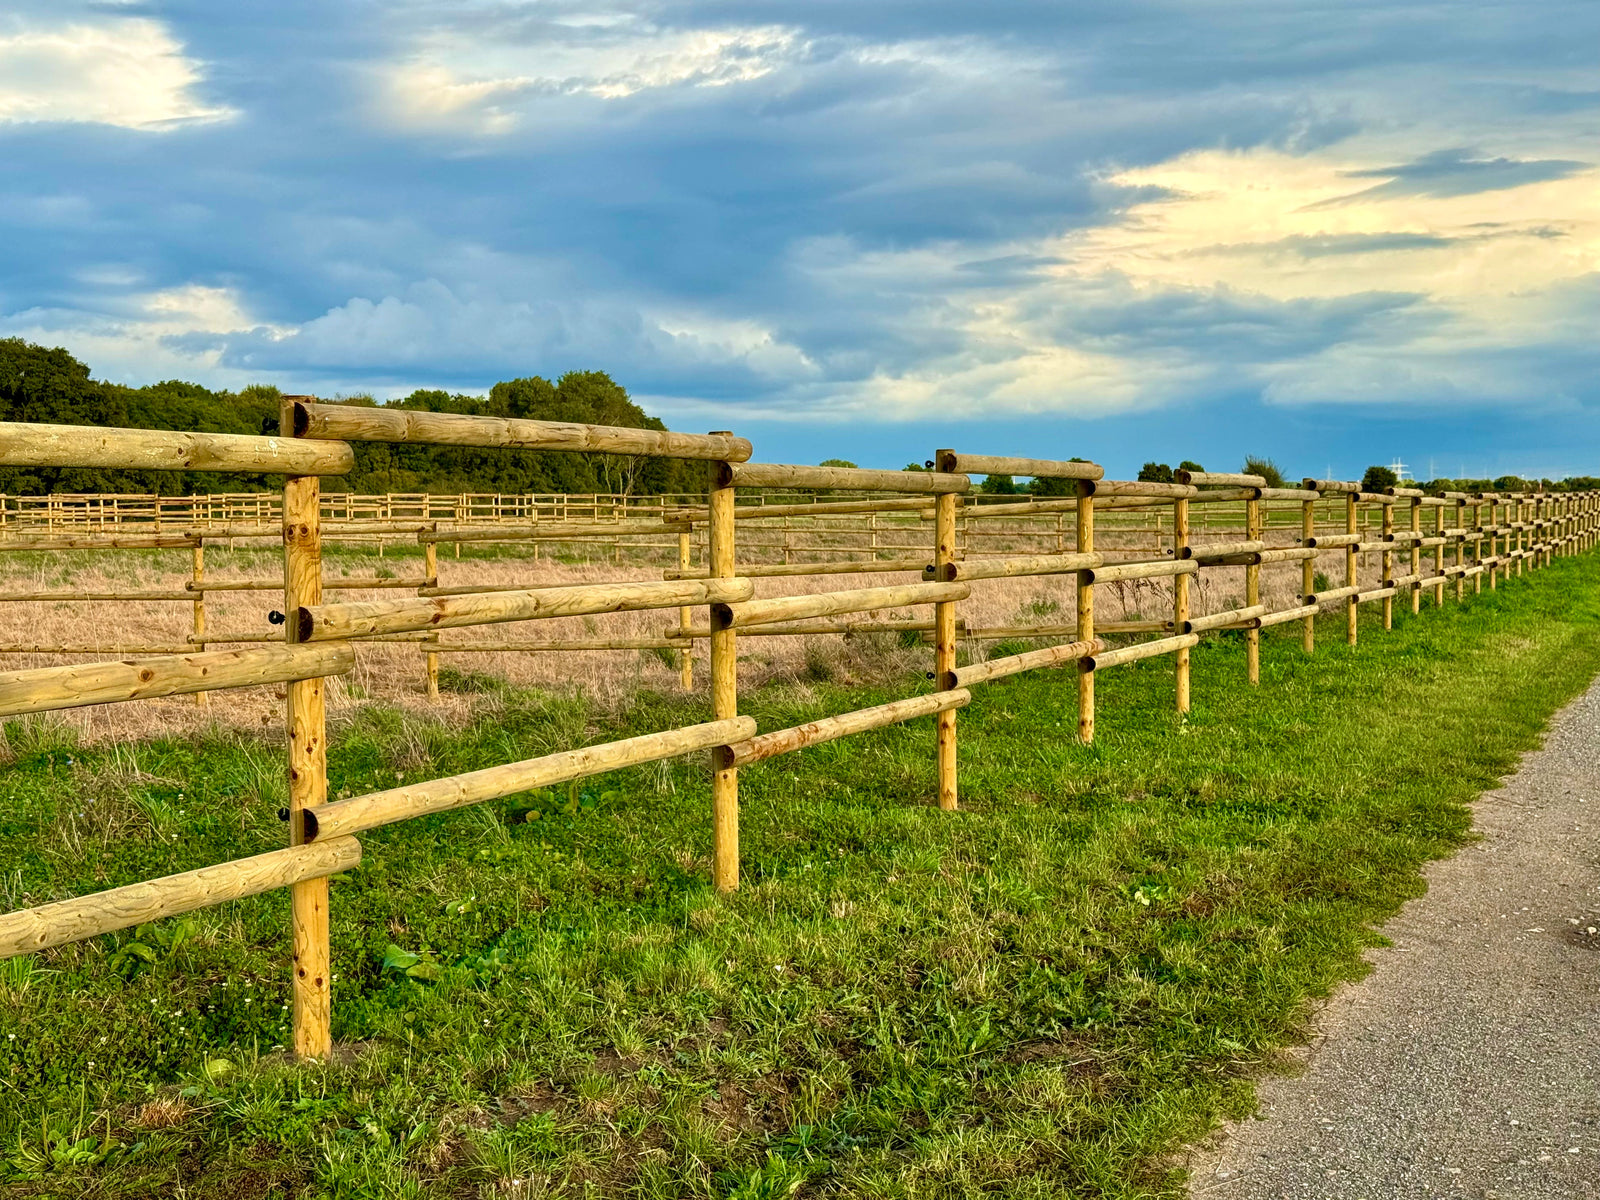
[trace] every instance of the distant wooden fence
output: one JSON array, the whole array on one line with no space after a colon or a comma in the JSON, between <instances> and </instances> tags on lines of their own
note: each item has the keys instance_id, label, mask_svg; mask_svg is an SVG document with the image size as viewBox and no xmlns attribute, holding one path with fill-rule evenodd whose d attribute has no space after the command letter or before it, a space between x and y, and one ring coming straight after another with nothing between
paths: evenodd
<instances>
[{"instance_id":1,"label":"distant wooden fence","mask_svg":"<svg viewBox=\"0 0 1600 1200\"><path fill-rule=\"evenodd\" d=\"M46 667L0 674L0 716L270 683L287 685L288 847L264 854L0 915L0 956L21 955L274 888L290 887L294 1052L307 1058L331 1052L328 877L359 862L358 833L384 825L624 767L710 750L714 885L724 892L739 886L739 769L809 746L922 717L934 718L938 806L954 810L958 800L956 716L976 685L1028 670L1076 666L1080 739L1095 737L1095 680L1100 670L1154 656L1173 655L1177 709L1189 709L1189 652L1208 631L1243 630L1249 682L1259 682L1260 629L1300 621L1305 651L1314 649L1314 616L1331 605L1344 607L1348 642L1356 643L1358 605L1379 601L1388 628L1395 602L1455 594L1594 547L1600 494L1367 494L1354 482L1306 480L1301 488L1269 488L1259 476L1180 472L1176 484L1105 480L1097 464L938 452L933 471L901 472L751 463L751 443L725 432L700 435L348 407L286 397L281 438L0 424L0 465L271 472L285 476L275 529L285 551L282 579L207 583L202 554L206 539L264 536L259 520L172 531L137 528L9 533L3 549L190 548L194 575L185 591L147 596L196 603L216 587L283 588L283 640L243 649L190 648L129 661ZM516 647L518 643L446 644L441 631L566 616L677 609L678 622L658 642L682 650L702 640L709 645L709 721L328 803L323 679L351 671L362 639L420 638L434 688L438 653ZM708 460L716 473L708 492L609 533L676 533L677 560L658 581L499 588L438 586L438 545L474 541L575 537L599 522L523 522L521 528L447 528L428 518L406 527L424 547L424 575L407 580L323 580L322 551L330 536L397 530L394 523L330 518L319 479L348 472L356 440L621 453ZM742 635L815 636L876 629L926 629L933 643L931 692L766 733L739 711L736 644ZM740 529L795 516L776 507L736 504L739 491L801 488L866 495L869 499L807 501L808 515L915 513L924 547L899 546L869 569L917 576L911 582L761 597L758 578L822 578L864 570L859 563L739 563ZM1064 631L1022 626L1015 634L1070 636L1072 640L961 666L959 606L989 580L1068 575L1076 581L1076 621ZM1044 517L1058 521L1056 545L1021 553L974 555L958 536L977 474L1007 474L1069 481L1073 497L1003 501L974 511L979 518ZM1137 579L1171 582L1171 620L1097 623L1096 588ZM1170 547L1158 557L1132 559L1096 545L1097 520L1170 509ZM1224 612L1191 612L1191 584L1203 569L1244 568L1244 604ZM1296 605L1270 612L1260 599L1263 567L1299 568L1302 592ZM329 602L323 593L340 586L416 590L415 595L347 603ZM1314 563L1326 553L1344 560L1343 585L1315 591ZM1242 505L1201 542L1193 540L1195 505L1202 514ZM1382 566L1378 587L1361 588L1358 564L1376 554ZM1345 519L1332 533L1317 517L1332 501ZM1115 647L1108 637L1135 631L1163 635ZM697 567L689 548L693 534L704 534L705 560ZM196 607L196 641L218 641ZM528 650L575 650L579 643L525 643ZM895 614L928 607L930 622ZM1281 544L1270 536L1274 525L1295 535Z\"/></svg>"}]
</instances>

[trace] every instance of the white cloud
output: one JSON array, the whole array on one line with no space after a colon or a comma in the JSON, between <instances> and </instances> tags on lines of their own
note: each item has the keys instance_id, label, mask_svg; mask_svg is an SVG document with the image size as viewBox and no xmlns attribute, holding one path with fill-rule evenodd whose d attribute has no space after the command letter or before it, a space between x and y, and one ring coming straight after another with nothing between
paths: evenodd
<instances>
[{"instance_id":1,"label":"white cloud","mask_svg":"<svg viewBox=\"0 0 1600 1200\"><path fill-rule=\"evenodd\" d=\"M233 109L206 103L197 93L202 79L199 63L183 54L183 47L161 23L148 19L128 18L51 27L25 27L0 34L0 124L32 122L86 122L145 130L165 128L184 123L221 120L233 116Z\"/></svg>"},{"instance_id":2,"label":"white cloud","mask_svg":"<svg viewBox=\"0 0 1600 1200\"><path fill-rule=\"evenodd\" d=\"M45 345L65 345L81 360L87 362L98 377L133 383L146 383L169 378L203 379L209 386L237 388L259 380L222 363L221 347L192 348L182 340L198 334L228 335L253 330L265 337L282 336L285 330L252 319L236 289L190 284L104 300L96 310L37 307L0 317L0 337L19 337ZM110 263L93 273L131 278L129 270Z\"/></svg>"},{"instance_id":3,"label":"white cloud","mask_svg":"<svg viewBox=\"0 0 1600 1200\"><path fill-rule=\"evenodd\" d=\"M754 26L723 29L660 29L636 18L619 16L599 22L552 21L539 27L536 34L509 38L501 32L437 30L420 37L408 57L379 67L380 105L393 120L415 127L461 127L487 134L505 133L516 127L526 105L541 97L573 95L615 100L669 87L720 87L762 78L804 48L795 31L780 26Z\"/></svg>"}]
</instances>

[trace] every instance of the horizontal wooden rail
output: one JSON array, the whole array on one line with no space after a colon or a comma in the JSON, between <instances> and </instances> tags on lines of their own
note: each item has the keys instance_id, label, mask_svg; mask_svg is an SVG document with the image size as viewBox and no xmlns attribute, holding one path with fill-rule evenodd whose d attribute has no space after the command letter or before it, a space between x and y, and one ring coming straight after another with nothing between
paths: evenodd
<instances>
[{"instance_id":1,"label":"horizontal wooden rail","mask_svg":"<svg viewBox=\"0 0 1600 1200\"><path fill-rule=\"evenodd\" d=\"M191 549L200 543L199 535L189 532L172 533L135 533L111 535L90 534L0 539L0 551L52 551L86 549Z\"/></svg>"},{"instance_id":2,"label":"horizontal wooden rail","mask_svg":"<svg viewBox=\"0 0 1600 1200\"><path fill-rule=\"evenodd\" d=\"M633 428L317 403L309 399L294 398L293 421L295 438L328 437L350 440L605 453L723 461L743 461L752 455L751 442L728 434L699 435Z\"/></svg>"},{"instance_id":3,"label":"horizontal wooden rail","mask_svg":"<svg viewBox=\"0 0 1600 1200\"><path fill-rule=\"evenodd\" d=\"M1346 494L1363 492L1359 482L1324 480L1305 478L1302 482L1303 488L1321 493L1333 493Z\"/></svg>"},{"instance_id":4,"label":"horizontal wooden rail","mask_svg":"<svg viewBox=\"0 0 1600 1200\"><path fill-rule=\"evenodd\" d=\"M1259 619L1267 613L1264 605L1257 604L1190 619L1184 622L1183 628L1174 632L1182 634L1203 632L1232 627L1259 627Z\"/></svg>"},{"instance_id":5,"label":"horizontal wooden rail","mask_svg":"<svg viewBox=\"0 0 1600 1200\"><path fill-rule=\"evenodd\" d=\"M1072 642L993 659L954 669L941 680L941 686L947 689L959 688L1033 670L1066 665L1105 651L1107 645L1103 639L1095 638Z\"/></svg>"},{"instance_id":6,"label":"horizontal wooden rail","mask_svg":"<svg viewBox=\"0 0 1600 1200\"><path fill-rule=\"evenodd\" d=\"M1356 586L1347 586L1303 596L1303 598L1309 605L1318 606L1329 603L1350 598L1359 594L1360 588Z\"/></svg>"},{"instance_id":7,"label":"horizontal wooden rail","mask_svg":"<svg viewBox=\"0 0 1600 1200\"><path fill-rule=\"evenodd\" d=\"M1177 558L1185 560L1189 559L1202 560L1262 551L1266 549L1265 542L1258 540L1236 541L1210 544L1198 544L1181 547Z\"/></svg>"},{"instance_id":8,"label":"horizontal wooden rail","mask_svg":"<svg viewBox=\"0 0 1600 1200\"><path fill-rule=\"evenodd\" d=\"M304 839L308 843L351 834L395 822L450 810L609 771L748 740L757 731L754 719L740 716L558 753L373 793L302 811L305 818Z\"/></svg>"},{"instance_id":9,"label":"horizontal wooden rail","mask_svg":"<svg viewBox=\"0 0 1600 1200\"><path fill-rule=\"evenodd\" d=\"M284 584L280 579L190 581L185 583L186 598L193 599L193 593L241 591L282 591ZM329 590L420 589L427 582L422 579L403 579L379 577L351 578L335 578L324 579L322 587Z\"/></svg>"},{"instance_id":10,"label":"horizontal wooden rail","mask_svg":"<svg viewBox=\"0 0 1600 1200\"><path fill-rule=\"evenodd\" d=\"M1262 565L1284 562L1302 562L1307 559L1318 558L1319 550L1313 547L1281 547L1261 551L1255 555L1256 561Z\"/></svg>"},{"instance_id":11,"label":"horizontal wooden rail","mask_svg":"<svg viewBox=\"0 0 1600 1200\"><path fill-rule=\"evenodd\" d=\"M45 655L156 655L183 654L189 652L190 646L166 643L110 642L97 645L86 643L10 643L0 644L0 654Z\"/></svg>"},{"instance_id":12,"label":"horizontal wooden rail","mask_svg":"<svg viewBox=\"0 0 1600 1200\"><path fill-rule=\"evenodd\" d=\"M1083 569L1100 567L1104 562L1104 556L1097 553L1063 553L1054 554L965 559L938 565L929 564L923 568L923 579L931 581L950 582L1074 573Z\"/></svg>"},{"instance_id":13,"label":"horizontal wooden rail","mask_svg":"<svg viewBox=\"0 0 1600 1200\"><path fill-rule=\"evenodd\" d=\"M344 836L311 846L295 846L23 910L0 915L0 959L37 952L49 948L348 870L360 864L361 850L356 839Z\"/></svg>"},{"instance_id":14,"label":"horizontal wooden rail","mask_svg":"<svg viewBox=\"0 0 1600 1200\"><path fill-rule=\"evenodd\" d=\"M937 583L920 583L748 601L740 603L712 603L712 628L735 628L779 621L802 620L833 615L913 605L948 602L968 598L971 589L965 584Z\"/></svg>"},{"instance_id":15,"label":"horizontal wooden rail","mask_svg":"<svg viewBox=\"0 0 1600 1200\"><path fill-rule=\"evenodd\" d=\"M1039 638L1071 635L1077 633L1077 626L1062 624L1020 625L968 628L963 636L970 640L982 641L1005 640L1015 638ZM1169 621L1151 620L1097 621L1095 627L1098 634L1125 634L1169 631Z\"/></svg>"},{"instance_id":16,"label":"horizontal wooden rail","mask_svg":"<svg viewBox=\"0 0 1600 1200\"><path fill-rule=\"evenodd\" d=\"M143 429L2 422L0 426L0 466L185 471L316 476L346 475L355 467L352 448L340 441L322 441L215 433L201 433Z\"/></svg>"},{"instance_id":17,"label":"horizontal wooden rail","mask_svg":"<svg viewBox=\"0 0 1600 1200\"><path fill-rule=\"evenodd\" d=\"M0 673L0 716L4 716L257 685L342 674L354 668L354 652L346 643L311 646L279 646L256 649L186 654L128 662L101 662Z\"/></svg>"},{"instance_id":18,"label":"horizontal wooden rail","mask_svg":"<svg viewBox=\"0 0 1600 1200\"><path fill-rule=\"evenodd\" d=\"M749 578L799 577L853 574L923 572L926 566L926 554L913 558L902 558L795 564L741 564L735 567L738 576ZM681 569L667 568L662 571L663 579L693 579L709 577L709 572L702 568Z\"/></svg>"},{"instance_id":19,"label":"horizontal wooden rail","mask_svg":"<svg viewBox=\"0 0 1600 1200\"><path fill-rule=\"evenodd\" d=\"M1102 466L1089 462L1033 459L1029 458L964 454L948 449L936 451L934 466L940 472L971 475L977 474L1037 478L1056 478L1098 480L1105 474Z\"/></svg>"},{"instance_id":20,"label":"horizontal wooden rail","mask_svg":"<svg viewBox=\"0 0 1600 1200\"><path fill-rule=\"evenodd\" d=\"M1080 670L1093 671L1178 651L1197 645L1200 639L1197 634L1183 634L1140 643L1087 656L1080 661Z\"/></svg>"},{"instance_id":21,"label":"horizontal wooden rail","mask_svg":"<svg viewBox=\"0 0 1600 1200\"><path fill-rule=\"evenodd\" d=\"M299 607L293 617L298 642L324 641L379 634L451 628L545 618L746 601L754 592L749 579L730 579L612 584L584 584L509 592Z\"/></svg>"},{"instance_id":22,"label":"horizontal wooden rail","mask_svg":"<svg viewBox=\"0 0 1600 1200\"><path fill-rule=\"evenodd\" d=\"M1082 581L1086 583L1108 583L1139 579L1197 574L1199 570L1199 563L1183 560L1125 563L1091 569L1082 573Z\"/></svg>"},{"instance_id":23,"label":"horizontal wooden rail","mask_svg":"<svg viewBox=\"0 0 1600 1200\"><path fill-rule=\"evenodd\" d=\"M919 497L882 497L873 499L784 504L741 504L734 507L735 520L840 515L880 512L932 512L931 500ZM663 514L663 521L686 521L703 523L708 520L708 508L696 507L669 510Z\"/></svg>"},{"instance_id":24,"label":"horizontal wooden rail","mask_svg":"<svg viewBox=\"0 0 1600 1200\"><path fill-rule=\"evenodd\" d=\"M117 601L141 602L172 601L180 600L193 601L194 596L186 591L132 591L110 592L80 591L44 591L27 593L16 593L0 595L0 602Z\"/></svg>"},{"instance_id":25,"label":"horizontal wooden rail","mask_svg":"<svg viewBox=\"0 0 1600 1200\"><path fill-rule=\"evenodd\" d=\"M692 530L693 524L687 521L565 524L555 522L467 529L459 528L418 533L417 540L423 544L569 540L662 534L668 532L686 532Z\"/></svg>"},{"instance_id":26,"label":"horizontal wooden rail","mask_svg":"<svg viewBox=\"0 0 1600 1200\"><path fill-rule=\"evenodd\" d=\"M422 642L417 645L424 653L450 653L551 652L621 650L685 649L693 645L689 639L680 636L673 638L600 639L577 639L562 641L481 643L477 644L434 642Z\"/></svg>"},{"instance_id":27,"label":"horizontal wooden rail","mask_svg":"<svg viewBox=\"0 0 1600 1200\"><path fill-rule=\"evenodd\" d=\"M740 628L740 636L815 636L913 632L924 633L933 631L936 627L935 621L927 619L887 619L864 621L798 621L778 622ZM707 639L713 631L707 626L677 626L664 631L664 636ZM957 622L958 633L964 632L964 622Z\"/></svg>"},{"instance_id":28,"label":"horizontal wooden rail","mask_svg":"<svg viewBox=\"0 0 1600 1200\"><path fill-rule=\"evenodd\" d=\"M963 493L971 490L971 479L965 475L934 472L904 471L739 462L727 462L718 466L718 484L723 487L804 487L869 491L930 493Z\"/></svg>"},{"instance_id":29,"label":"horizontal wooden rail","mask_svg":"<svg viewBox=\"0 0 1600 1200\"><path fill-rule=\"evenodd\" d=\"M1259 619L1259 627L1264 628L1316 616L1321 611L1318 604L1312 603L1289 609L1266 614Z\"/></svg>"},{"instance_id":30,"label":"horizontal wooden rail","mask_svg":"<svg viewBox=\"0 0 1600 1200\"><path fill-rule=\"evenodd\" d=\"M1175 481L1180 484L1202 486L1231 485L1258 488L1265 488L1269 482L1264 477L1252 474L1207 472L1181 469L1174 473Z\"/></svg>"},{"instance_id":31,"label":"horizontal wooden rail","mask_svg":"<svg viewBox=\"0 0 1600 1200\"><path fill-rule=\"evenodd\" d=\"M971 693L963 689L956 689L900 700L815 721L794 727L762 734L730 747L732 753L731 766L738 767L833 740L966 706L971 700Z\"/></svg>"}]
</instances>

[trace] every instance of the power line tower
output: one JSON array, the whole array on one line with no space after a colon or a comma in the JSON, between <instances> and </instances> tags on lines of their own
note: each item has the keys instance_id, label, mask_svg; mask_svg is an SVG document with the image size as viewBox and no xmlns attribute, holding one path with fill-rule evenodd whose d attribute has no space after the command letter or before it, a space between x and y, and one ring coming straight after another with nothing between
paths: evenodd
<instances>
[{"instance_id":1,"label":"power line tower","mask_svg":"<svg viewBox=\"0 0 1600 1200\"><path fill-rule=\"evenodd\" d=\"M1396 456L1389 468L1394 474L1397 480L1404 480L1408 478L1409 467L1401 460L1399 456Z\"/></svg>"}]
</instances>

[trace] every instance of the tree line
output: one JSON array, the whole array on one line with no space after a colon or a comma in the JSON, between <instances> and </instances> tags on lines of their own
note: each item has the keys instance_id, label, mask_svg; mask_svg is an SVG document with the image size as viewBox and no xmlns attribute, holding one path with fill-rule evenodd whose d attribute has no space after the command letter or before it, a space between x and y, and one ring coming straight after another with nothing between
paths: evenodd
<instances>
[{"instance_id":1,"label":"tree line","mask_svg":"<svg viewBox=\"0 0 1600 1200\"><path fill-rule=\"evenodd\" d=\"M274 386L251 386L234 393L176 380L135 388L91 378L90 368L64 349L0 338L0 421L256 434L276 431L281 394ZM363 493L420 492L578 493L609 492L651 494L705 491L708 470L702 462L600 454L356 442L354 470L346 477L324 481L327 489ZM366 396L347 398L343 403L414 410L571 422L663 430L664 422L647 414L603 371L573 371L552 382L539 376L502 381L483 396L424 389L383 405ZM281 483L277 477L191 472L0 467L0 493L15 495L60 492L128 492L170 494L273 490Z\"/></svg>"},{"instance_id":2,"label":"tree line","mask_svg":"<svg viewBox=\"0 0 1600 1200\"><path fill-rule=\"evenodd\" d=\"M92 379L90 368L67 351L9 338L0 340L0 421L257 434L276 431L281 393L275 386L254 386L230 393L175 379L138 388ZM366 493L693 493L705 491L708 470L702 462L614 455L356 442L354 471L344 478L326 481L329 489ZM605 371L572 371L553 382L536 376L497 382L485 396L421 389L381 407L665 430L664 422L645 413ZM190 472L0 467L0 494L19 495L58 492L132 492L170 494L271 490L279 486L277 477ZM1600 477L1532 480L1506 475L1491 479L1437 479L1416 485L1429 492L1594 490L1600 487ZM1020 482L1007 475L989 475L979 483L982 494L1052 497L1075 494L1072 480L1041 478ZM1284 477L1271 458L1249 456L1241 471L1263 476L1271 487L1285 486ZM1374 492L1401 483L1390 468L1372 465L1363 476L1363 487ZM1141 481L1174 482L1173 466L1148 461L1137 474ZM380 407L371 397L356 396L342 403ZM1182 461L1176 469L1202 471L1198 462ZM904 470L923 471L932 464L910 463ZM821 465L853 466L840 458Z\"/></svg>"}]
</instances>

